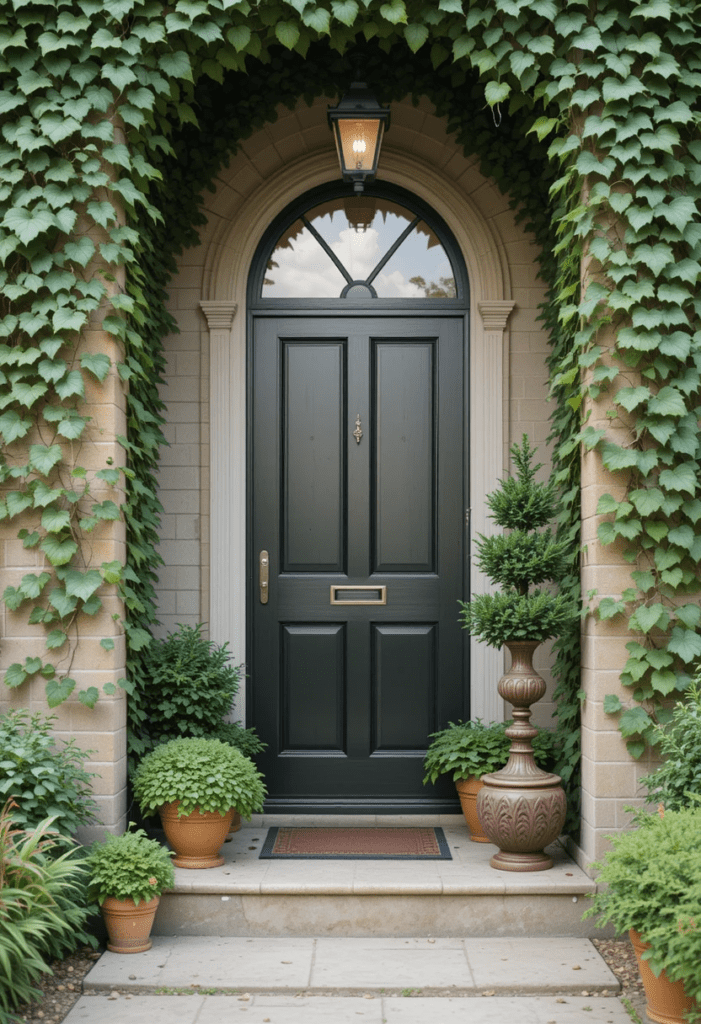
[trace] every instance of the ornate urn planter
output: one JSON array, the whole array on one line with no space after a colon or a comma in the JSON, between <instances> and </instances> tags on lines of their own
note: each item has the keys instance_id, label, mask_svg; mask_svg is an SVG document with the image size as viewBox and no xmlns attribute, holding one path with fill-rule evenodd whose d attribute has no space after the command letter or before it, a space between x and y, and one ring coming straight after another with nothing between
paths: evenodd
<instances>
[{"instance_id":1,"label":"ornate urn planter","mask_svg":"<svg viewBox=\"0 0 701 1024\"><path fill-rule=\"evenodd\" d=\"M498 693L513 706L514 723L505 733L512 740L507 765L500 771L482 776L484 785L477 798L477 810L484 832L500 850L490 860L492 868L510 871L539 871L552 867L552 860L543 849L560 835L566 816L566 801L560 777L537 767L533 757L532 740L538 732L530 723L531 711L530 705L543 697L546 691L545 681L533 669L532 658L539 641L513 641L505 643L512 656L512 668L499 680Z\"/></svg>"}]
</instances>

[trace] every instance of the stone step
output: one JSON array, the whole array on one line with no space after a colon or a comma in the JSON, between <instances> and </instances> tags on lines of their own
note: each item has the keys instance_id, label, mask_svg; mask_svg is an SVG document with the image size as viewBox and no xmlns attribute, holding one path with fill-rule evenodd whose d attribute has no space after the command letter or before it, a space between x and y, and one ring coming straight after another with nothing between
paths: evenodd
<instances>
[{"instance_id":1,"label":"stone step","mask_svg":"<svg viewBox=\"0 0 701 1024\"><path fill-rule=\"evenodd\" d=\"M244 827L224 846L225 864L219 868L203 870L176 869L175 889L162 897L154 927L154 935L183 936L335 936L339 937L384 936L475 936L583 937L603 935L590 921L581 921L589 893L596 891L595 883L573 862L559 843L548 849L555 861L552 870L537 872L505 872L492 869L488 862L496 847L471 841L461 817L441 822L453 859L429 861L365 860L259 860L259 854L270 824L286 824L277 817L274 821L256 820Z\"/></svg>"}]
</instances>

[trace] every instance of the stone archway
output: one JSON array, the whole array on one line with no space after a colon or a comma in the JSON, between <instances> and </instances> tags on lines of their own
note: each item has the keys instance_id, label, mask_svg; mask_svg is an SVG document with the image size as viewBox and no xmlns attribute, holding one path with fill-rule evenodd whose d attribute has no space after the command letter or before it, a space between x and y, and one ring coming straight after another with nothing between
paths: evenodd
<instances>
[{"instance_id":1,"label":"stone archway","mask_svg":"<svg viewBox=\"0 0 701 1024\"><path fill-rule=\"evenodd\" d=\"M251 260L266 226L289 201L313 186L338 178L337 166L325 120L325 101L319 100L309 107L300 103L293 112L283 111L279 120L250 138L218 177L216 192L206 199L207 225L202 231L200 247L185 254L172 285L173 311L192 338L191 362L199 350L203 442L200 447L201 513L199 611L216 641L229 641L237 661L244 658L245 616L245 400L246 284ZM537 278L535 244L517 224L506 199L452 140L426 101L418 109L407 103L393 105L394 125L386 140L380 177L416 193L436 210L453 229L467 265L473 301L471 315L472 434L471 533L490 533L483 496L493 489L508 462L508 444L525 429L542 443L548 432L545 403L547 337L536 322L537 306L545 291ZM502 670L502 654L472 643L473 714L488 720L502 717L503 707L494 685ZM195 342L197 307L203 311L207 326ZM520 378L512 387L509 368L516 363ZM186 611L182 587L175 583L176 597ZM475 570L473 590L486 585ZM538 362L528 353L531 346L542 354ZM177 441L167 457L177 459ZM176 354L176 364L184 365L184 356ZM533 373L526 388L524 373ZM167 565L170 560L167 546L163 551Z\"/></svg>"}]
</instances>

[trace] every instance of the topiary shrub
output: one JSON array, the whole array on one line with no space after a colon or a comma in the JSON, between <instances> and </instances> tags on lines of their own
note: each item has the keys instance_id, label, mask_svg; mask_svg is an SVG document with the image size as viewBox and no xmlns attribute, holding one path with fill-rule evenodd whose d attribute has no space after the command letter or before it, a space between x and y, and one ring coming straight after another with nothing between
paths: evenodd
<instances>
[{"instance_id":1,"label":"topiary shrub","mask_svg":"<svg viewBox=\"0 0 701 1024\"><path fill-rule=\"evenodd\" d=\"M160 744L179 737L196 737L217 738L251 756L265 748L254 730L223 719L231 712L234 698L240 688L241 668L230 664L228 644L219 645L202 637L202 624L192 626L180 624L175 632L160 640L154 639L141 653L141 671L128 704L128 747L133 767L137 760Z\"/></svg>"},{"instance_id":2,"label":"topiary shrub","mask_svg":"<svg viewBox=\"0 0 701 1024\"><path fill-rule=\"evenodd\" d=\"M18 827L28 829L37 827L45 818L53 817L57 831L63 836L73 837L78 828L95 820L97 808L91 794L91 780L98 775L85 769L85 762L93 751L83 751L72 738L69 742L57 741L51 730L57 716L45 716L38 712L31 714L25 710L13 710L0 717L0 796L13 798L12 819Z\"/></svg>"},{"instance_id":3,"label":"topiary shrub","mask_svg":"<svg viewBox=\"0 0 701 1024\"><path fill-rule=\"evenodd\" d=\"M517 475L501 480L499 489L489 494L486 500L493 520L509 533L487 537L481 534L476 542L478 567L493 582L503 588L495 594L473 595L470 603L461 602L463 625L474 637L492 647L500 648L509 641L524 640L541 641L561 635L575 619L576 609L569 595L553 593L537 585L561 579L570 570L567 544L556 541L552 531L543 528L555 518L558 502L553 484L536 483L535 475L542 464L532 465L534 451L524 433L521 445L514 444L511 449Z\"/></svg>"},{"instance_id":4,"label":"topiary shrub","mask_svg":"<svg viewBox=\"0 0 701 1024\"><path fill-rule=\"evenodd\" d=\"M142 759L133 776L134 793L144 814L151 814L164 804L179 801L178 816L190 814L197 806L201 812L218 812L224 816L232 807L249 820L253 811L262 811L266 792L262 777L251 760L236 749L218 740L199 738L182 738L170 741L156 748Z\"/></svg>"}]
</instances>

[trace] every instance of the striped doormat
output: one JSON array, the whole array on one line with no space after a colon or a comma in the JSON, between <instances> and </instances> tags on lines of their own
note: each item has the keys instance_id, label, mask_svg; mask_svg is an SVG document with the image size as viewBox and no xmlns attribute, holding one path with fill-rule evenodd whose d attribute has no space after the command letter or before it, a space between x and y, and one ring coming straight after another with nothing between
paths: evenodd
<instances>
[{"instance_id":1,"label":"striped doormat","mask_svg":"<svg viewBox=\"0 0 701 1024\"><path fill-rule=\"evenodd\" d=\"M260 859L393 859L397 860L428 859L453 859L442 829L438 827L358 827L270 827L260 854Z\"/></svg>"}]
</instances>

